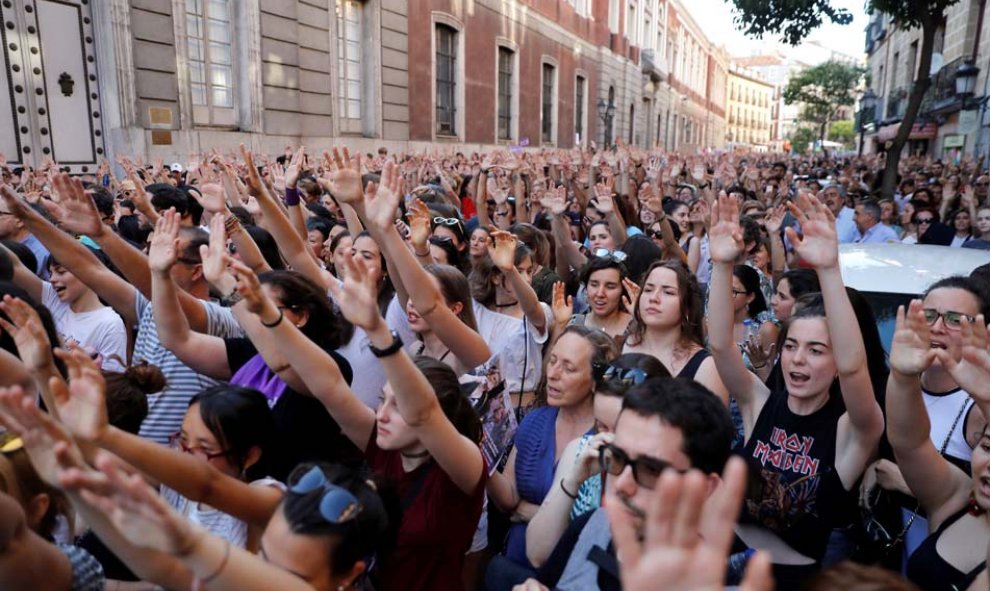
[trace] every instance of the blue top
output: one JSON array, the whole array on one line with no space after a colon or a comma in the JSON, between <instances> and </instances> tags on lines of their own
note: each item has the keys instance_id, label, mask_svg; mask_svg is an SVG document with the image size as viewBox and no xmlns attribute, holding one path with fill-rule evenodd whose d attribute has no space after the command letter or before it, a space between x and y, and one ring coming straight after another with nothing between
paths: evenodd
<instances>
[{"instance_id":1,"label":"blue top","mask_svg":"<svg viewBox=\"0 0 990 591\"><path fill-rule=\"evenodd\" d=\"M533 410L524 418L517 431L515 440L516 454L514 469L517 489L520 499L533 504L540 505L551 488L555 471L555 423L559 408L546 406ZM506 546L506 557L517 564L531 566L526 556L526 542L525 538L527 523L514 523L510 526Z\"/></svg>"}]
</instances>

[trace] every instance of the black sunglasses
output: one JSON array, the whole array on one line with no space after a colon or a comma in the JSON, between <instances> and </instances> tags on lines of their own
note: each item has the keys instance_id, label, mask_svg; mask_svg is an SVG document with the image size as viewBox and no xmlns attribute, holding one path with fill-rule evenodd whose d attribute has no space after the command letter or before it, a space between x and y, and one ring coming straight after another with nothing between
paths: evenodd
<instances>
[{"instance_id":1,"label":"black sunglasses","mask_svg":"<svg viewBox=\"0 0 990 591\"><path fill-rule=\"evenodd\" d=\"M626 386L641 385L648 377L647 373L643 370L638 368L627 368L629 369L620 368L610 365L606 370L602 377L604 382L616 381Z\"/></svg>"},{"instance_id":2,"label":"black sunglasses","mask_svg":"<svg viewBox=\"0 0 990 591\"><path fill-rule=\"evenodd\" d=\"M631 466L634 479L638 485L651 490L655 488L657 482L663 471L669 468L681 473L686 471L675 468L667 462L654 458L648 457L630 458L628 454L620 448L612 444L606 443L599 450L599 461L604 471L613 476L620 476L627 466Z\"/></svg>"}]
</instances>

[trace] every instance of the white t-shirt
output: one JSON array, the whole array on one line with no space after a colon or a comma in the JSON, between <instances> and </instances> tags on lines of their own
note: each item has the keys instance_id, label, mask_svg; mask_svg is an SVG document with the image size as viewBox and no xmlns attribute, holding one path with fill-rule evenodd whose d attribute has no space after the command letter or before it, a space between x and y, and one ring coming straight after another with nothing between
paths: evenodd
<instances>
[{"instance_id":1,"label":"white t-shirt","mask_svg":"<svg viewBox=\"0 0 990 591\"><path fill-rule=\"evenodd\" d=\"M61 300L50 283L43 282L42 303L51 313L57 330L63 343L74 342L87 349L99 354L102 358L102 368L109 371L123 372L127 357L127 336L124 323L120 316L110 307L105 306L92 311L79 313L73 312L69 304Z\"/></svg>"},{"instance_id":2,"label":"white t-shirt","mask_svg":"<svg viewBox=\"0 0 990 591\"><path fill-rule=\"evenodd\" d=\"M550 328L554 322L553 311L546 303L540 302L544 315L544 328L542 333L538 332L529 320L517 318L491 310L475 301L474 308L479 333L488 345L493 354L492 358L478 369L490 367L492 363L497 363L509 392L531 392L536 389L542 374L542 349L548 338Z\"/></svg>"},{"instance_id":3,"label":"white t-shirt","mask_svg":"<svg viewBox=\"0 0 990 591\"><path fill-rule=\"evenodd\" d=\"M406 309L401 304L397 295L389 305L385 318L387 326L398 333L404 344L404 348L410 356L422 355L424 344L417 333L410 326ZM471 368L462 363L455 353L448 349L437 359L449 365L460 379Z\"/></svg>"},{"instance_id":4,"label":"white t-shirt","mask_svg":"<svg viewBox=\"0 0 990 591\"><path fill-rule=\"evenodd\" d=\"M240 519L204 504L193 502L169 487L161 485L161 497L174 509L192 522L201 526L212 534L227 540L232 545L239 548L245 548L248 540L248 524ZM269 478L265 478L250 482L251 486L265 486L277 488L283 491L287 488L279 481Z\"/></svg>"},{"instance_id":5,"label":"white t-shirt","mask_svg":"<svg viewBox=\"0 0 990 591\"><path fill-rule=\"evenodd\" d=\"M350 388L355 395L368 407L374 409L378 408L383 387L387 383L383 367L379 361L369 350L370 342L366 332L361 327L354 327L354 332L349 342L336 351L347 360L351 367L353 376ZM327 292L332 305L337 305L332 293ZM403 334L403 343L408 343ZM338 280L338 284L343 283Z\"/></svg>"}]
</instances>

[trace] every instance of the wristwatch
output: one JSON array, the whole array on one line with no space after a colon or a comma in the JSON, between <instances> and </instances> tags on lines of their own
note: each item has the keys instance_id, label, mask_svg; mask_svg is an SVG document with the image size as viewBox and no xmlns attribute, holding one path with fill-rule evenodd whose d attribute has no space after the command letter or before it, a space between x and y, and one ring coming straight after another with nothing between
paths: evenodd
<instances>
[{"instance_id":1,"label":"wristwatch","mask_svg":"<svg viewBox=\"0 0 990 591\"><path fill-rule=\"evenodd\" d=\"M403 342L398 334L395 330L391 330L390 333L392 335L393 341L389 346L383 349L380 349L369 343L369 349L376 358L381 358L390 356L398 352L403 346Z\"/></svg>"}]
</instances>

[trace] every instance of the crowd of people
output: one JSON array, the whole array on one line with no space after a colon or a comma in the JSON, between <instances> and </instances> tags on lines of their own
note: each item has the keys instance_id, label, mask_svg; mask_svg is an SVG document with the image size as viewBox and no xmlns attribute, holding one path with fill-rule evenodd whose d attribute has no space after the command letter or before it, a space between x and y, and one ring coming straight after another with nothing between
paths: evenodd
<instances>
[{"instance_id":1,"label":"crowd of people","mask_svg":"<svg viewBox=\"0 0 990 591\"><path fill-rule=\"evenodd\" d=\"M868 301L842 283L839 244L897 242L990 250L990 177L982 161L904 158L895 195L880 195L883 158L728 153L684 155L619 145L607 149L352 154L346 148L315 154L302 147L277 155L212 151L184 164L124 158L89 175L69 176L50 161L37 169L0 165L0 584L4 591L231 590L568 590L859 589L989 591L990 418L990 267L941 279L897 313L894 339L886 349Z\"/></svg>"}]
</instances>

